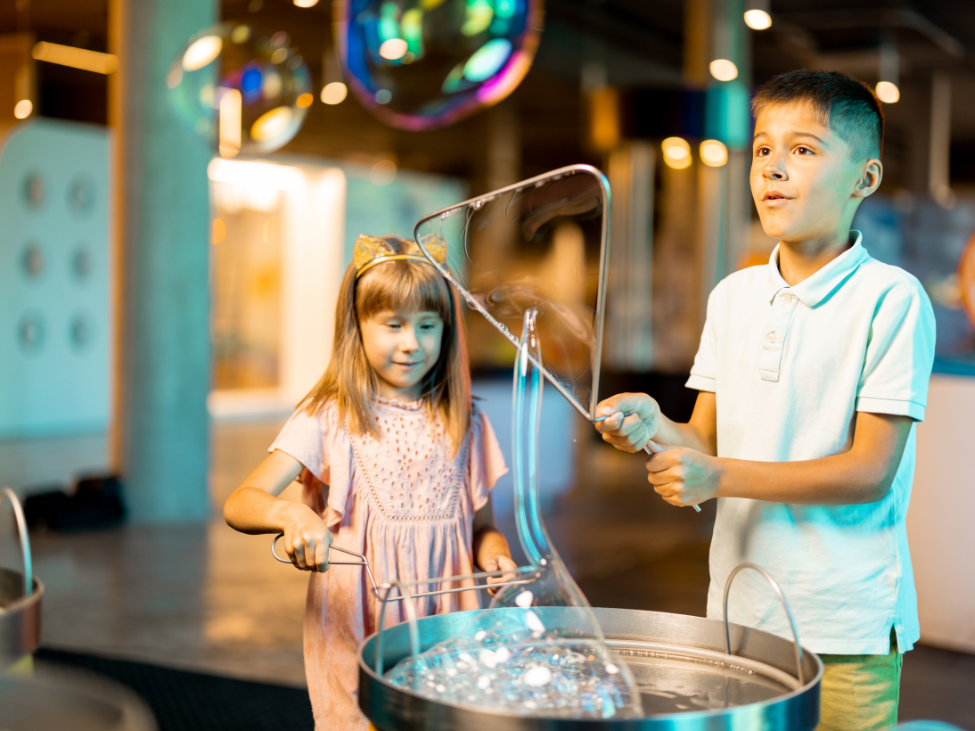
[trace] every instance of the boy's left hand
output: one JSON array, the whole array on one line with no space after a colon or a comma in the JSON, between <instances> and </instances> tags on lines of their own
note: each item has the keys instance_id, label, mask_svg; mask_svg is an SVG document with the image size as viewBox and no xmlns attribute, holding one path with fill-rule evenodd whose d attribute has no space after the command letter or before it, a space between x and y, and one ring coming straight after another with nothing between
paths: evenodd
<instances>
[{"instance_id":1,"label":"boy's left hand","mask_svg":"<svg viewBox=\"0 0 975 731\"><path fill-rule=\"evenodd\" d=\"M721 471L718 459L689 448L673 447L656 453L647 459L648 480L665 501L676 506L696 505L715 497L718 493Z\"/></svg>"}]
</instances>

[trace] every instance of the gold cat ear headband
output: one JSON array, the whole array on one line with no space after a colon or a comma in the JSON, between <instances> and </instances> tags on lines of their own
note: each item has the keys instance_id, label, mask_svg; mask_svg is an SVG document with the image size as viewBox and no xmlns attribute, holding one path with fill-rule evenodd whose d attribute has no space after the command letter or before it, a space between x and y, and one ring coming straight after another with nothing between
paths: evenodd
<instances>
[{"instance_id":1,"label":"gold cat ear headband","mask_svg":"<svg viewBox=\"0 0 975 731\"><path fill-rule=\"evenodd\" d=\"M383 239L366 234L362 234L356 239L353 255L353 261L357 271L356 278L375 265L388 261L408 260L431 264L415 241L409 241L402 253L396 251L388 242ZM438 264L445 264L447 257L446 242L442 235L438 233L424 235L421 240L425 249Z\"/></svg>"}]
</instances>

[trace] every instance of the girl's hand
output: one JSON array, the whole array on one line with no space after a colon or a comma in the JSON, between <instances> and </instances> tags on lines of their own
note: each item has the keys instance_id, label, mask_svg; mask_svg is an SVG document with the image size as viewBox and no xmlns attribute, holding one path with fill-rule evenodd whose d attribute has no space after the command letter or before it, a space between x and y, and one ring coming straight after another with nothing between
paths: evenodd
<instances>
[{"instance_id":1,"label":"girl's hand","mask_svg":"<svg viewBox=\"0 0 975 731\"><path fill-rule=\"evenodd\" d=\"M603 421L596 422L595 427L602 435L603 440L620 450L633 453L641 451L649 440L653 438L660 427L661 413L657 402L647 394L633 393L624 393L609 398L598 404L596 411L597 418L606 417Z\"/></svg>"},{"instance_id":2,"label":"girl's hand","mask_svg":"<svg viewBox=\"0 0 975 731\"><path fill-rule=\"evenodd\" d=\"M488 572L503 570L513 572L497 577L490 577L485 580L488 585L498 584L508 582L514 580L517 576L516 572L517 566L510 556L505 554L501 554L494 558L488 558L483 565L483 571ZM498 588L488 589L489 594L493 596L497 592Z\"/></svg>"},{"instance_id":3,"label":"girl's hand","mask_svg":"<svg viewBox=\"0 0 975 731\"><path fill-rule=\"evenodd\" d=\"M669 448L654 454L645 462L648 473L648 480L665 501L676 506L696 505L715 497L718 493L721 476L721 463L719 459L689 448Z\"/></svg>"},{"instance_id":4,"label":"girl's hand","mask_svg":"<svg viewBox=\"0 0 975 731\"><path fill-rule=\"evenodd\" d=\"M315 571L323 573L329 569L328 550L332 542L332 535L319 515L305 505L297 503L289 503L282 520L284 536L282 540L285 550L295 567L301 570Z\"/></svg>"}]
</instances>

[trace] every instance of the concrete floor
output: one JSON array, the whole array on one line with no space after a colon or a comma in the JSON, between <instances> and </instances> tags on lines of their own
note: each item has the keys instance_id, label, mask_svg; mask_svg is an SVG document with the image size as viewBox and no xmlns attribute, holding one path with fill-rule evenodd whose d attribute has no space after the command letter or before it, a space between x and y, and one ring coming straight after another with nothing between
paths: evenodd
<instances>
[{"instance_id":1,"label":"concrete floor","mask_svg":"<svg viewBox=\"0 0 975 731\"><path fill-rule=\"evenodd\" d=\"M32 537L36 573L46 584L43 636L45 645L233 677L303 686L301 629L307 576L271 558L269 537L243 536L216 519L209 523L174 526L137 526L75 534L37 534ZM646 489L641 459L595 444L588 446L577 488L554 506L547 517L549 532L591 604L703 615L708 580L707 549L713 516L709 507L700 515L665 505ZM922 647L906 656L902 686L901 720L933 718L975 730L975 657ZM218 505L259 461L281 422L224 424L213 429L212 497ZM9 536L0 536L0 556L7 565L17 553ZM501 526L516 543L511 516L498 516Z\"/></svg>"}]
</instances>

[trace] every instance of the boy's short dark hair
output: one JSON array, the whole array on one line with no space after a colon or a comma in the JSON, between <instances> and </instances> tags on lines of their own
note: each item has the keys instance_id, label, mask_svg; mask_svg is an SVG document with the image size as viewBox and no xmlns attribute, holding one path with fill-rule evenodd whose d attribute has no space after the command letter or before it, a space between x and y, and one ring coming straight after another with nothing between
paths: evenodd
<instances>
[{"instance_id":1,"label":"boy's short dark hair","mask_svg":"<svg viewBox=\"0 0 975 731\"><path fill-rule=\"evenodd\" d=\"M851 148L853 159L879 158L882 152L884 129L884 116L880 103L871 89L867 85L844 73L825 71L798 70L776 76L761 87L752 101L752 111L756 118L768 106L776 103L809 102L824 119L825 124L845 139Z\"/></svg>"}]
</instances>

